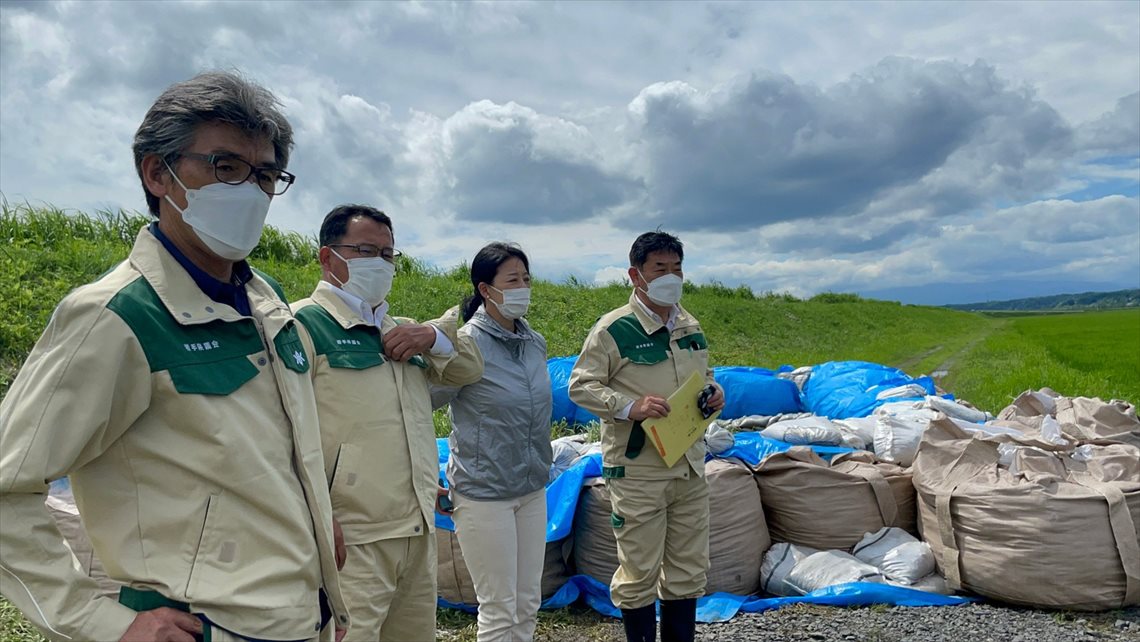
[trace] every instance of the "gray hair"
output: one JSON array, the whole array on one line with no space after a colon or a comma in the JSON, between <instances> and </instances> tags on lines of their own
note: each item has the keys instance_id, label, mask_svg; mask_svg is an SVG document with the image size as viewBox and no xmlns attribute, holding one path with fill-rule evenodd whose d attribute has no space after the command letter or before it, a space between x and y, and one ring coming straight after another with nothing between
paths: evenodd
<instances>
[{"instance_id":1,"label":"gray hair","mask_svg":"<svg viewBox=\"0 0 1140 642\"><path fill-rule=\"evenodd\" d=\"M199 126L206 123L218 122L231 124L253 135L265 136L272 142L278 167L285 169L293 143L293 130L282 112L277 98L267 89L232 72L215 71L202 73L188 80L171 85L158 97L145 116L134 136L133 147L135 167L142 181L142 161L148 155L157 155L169 162L191 144ZM159 213L159 199L147 190L144 180L143 185L149 211L156 217Z\"/></svg>"}]
</instances>

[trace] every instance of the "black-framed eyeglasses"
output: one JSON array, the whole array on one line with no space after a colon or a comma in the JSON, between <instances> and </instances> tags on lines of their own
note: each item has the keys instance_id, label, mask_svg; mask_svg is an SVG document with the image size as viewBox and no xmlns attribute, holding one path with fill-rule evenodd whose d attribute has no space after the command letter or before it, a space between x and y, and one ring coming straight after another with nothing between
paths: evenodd
<instances>
[{"instance_id":1,"label":"black-framed eyeglasses","mask_svg":"<svg viewBox=\"0 0 1140 642\"><path fill-rule=\"evenodd\" d=\"M394 263L398 257L403 256L402 252L394 248L383 248L370 244L330 244L326 247L335 248L340 247L351 248L360 255L365 258L371 258L380 257L389 262Z\"/></svg>"},{"instance_id":2,"label":"black-framed eyeglasses","mask_svg":"<svg viewBox=\"0 0 1140 642\"><path fill-rule=\"evenodd\" d=\"M255 167L242 159L228 154L205 154L189 152L181 152L174 157L184 157L204 161L212 166L217 180L223 183L231 185L239 185L247 181L251 176L256 175L258 186L268 195L280 195L286 192L297 178L292 173L272 167Z\"/></svg>"}]
</instances>

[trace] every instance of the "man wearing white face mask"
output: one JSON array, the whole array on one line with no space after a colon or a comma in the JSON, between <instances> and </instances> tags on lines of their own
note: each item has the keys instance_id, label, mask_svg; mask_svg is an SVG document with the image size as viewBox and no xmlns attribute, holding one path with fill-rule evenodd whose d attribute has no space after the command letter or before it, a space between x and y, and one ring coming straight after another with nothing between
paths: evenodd
<instances>
[{"instance_id":1,"label":"man wearing white face mask","mask_svg":"<svg viewBox=\"0 0 1140 642\"><path fill-rule=\"evenodd\" d=\"M332 639L331 616L342 629L350 623L338 585L331 502L326 488L309 361L280 287L244 262L258 242L272 197L284 193L295 179L286 171L293 134L272 93L232 73L207 73L169 87L149 109L134 137L135 163L154 222L139 232L129 257L98 280L73 291L59 305L0 408L0 590L51 639L181 642ZM101 597L95 582L73 569L73 559L43 506L47 482L68 475L92 546L111 578L124 584L117 600Z\"/></svg>"},{"instance_id":2,"label":"man wearing white face mask","mask_svg":"<svg viewBox=\"0 0 1140 642\"><path fill-rule=\"evenodd\" d=\"M661 598L661 630L663 642L689 642L694 639L696 598L704 593L708 563L708 491L704 476L705 441L698 439L679 461L669 468L651 444L647 449L641 420L669 415L667 397L697 371L716 389L707 405L714 411L723 407L725 399L708 366L708 342L697 320L680 305L683 282L681 242L674 236L658 231L641 234L631 247L629 277L634 286L629 303L601 317L587 337L569 380L569 396L574 402L602 418L603 474L613 505L613 526L618 547L619 567L611 581L611 599L621 610L627 640L641 642L655 640L656 600Z\"/></svg>"},{"instance_id":3,"label":"man wearing white face mask","mask_svg":"<svg viewBox=\"0 0 1140 642\"><path fill-rule=\"evenodd\" d=\"M399 252L395 250L391 219L381 211L364 205L342 205L332 210L323 221L319 235L322 279L310 297L292 304L301 326L301 339L313 365L311 376L316 392L326 475L337 523L348 551L339 580L354 621L347 640L434 640L435 634L437 553L434 532L434 514L442 491L438 483L438 460L428 383L462 385L479 379L483 371L482 357L469 338L456 335L457 319L455 312L423 325L388 315L388 302Z\"/></svg>"}]
</instances>

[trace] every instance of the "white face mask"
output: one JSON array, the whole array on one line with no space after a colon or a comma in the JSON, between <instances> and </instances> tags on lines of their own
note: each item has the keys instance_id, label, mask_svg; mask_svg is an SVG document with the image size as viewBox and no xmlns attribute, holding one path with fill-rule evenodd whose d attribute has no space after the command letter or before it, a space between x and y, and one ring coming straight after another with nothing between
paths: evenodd
<instances>
[{"instance_id":1,"label":"white face mask","mask_svg":"<svg viewBox=\"0 0 1140 642\"><path fill-rule=\"evenodd\" d=\"M529 287L507 289L502 291L492 286L488 285L489 288L502 294L504 300L501 304L489 298L487 300L491 302L505 318L512 320L516 320L525 316L529 308L531 291Z\"/></svg>"},{"instance_id":2,"label":"white face mask","mask_svg":"<svg viewBox=\"0 0 1140 642\"><path fill-rule=\"evenodd\" d=\"M334 250L329 249L332 253L345 262L348 268L349 278L347 282L341 282L340 287L345 291L358 297L374 309L384 302L391 289L395 271L395 265L380 257L366 257L346 259ZM339 281L336 276L332 275L335 280Z\"/></svg>"},{"instance_id":3,"label":"white face mask","mask_svg":"<svg viewBox=\"0 0 1140 642\"><path fill-rule=\"evenodd\" d=\"M213 253L222 258L233 261L244 260L258 244L271 202L270 196L255 184L248 181L238 185L213 183L198 189L187 189L171 168L167 165L172 175L185 192L187 203L187 209L180 209L167 194L164 198L181 214L184 221Z\"/></svg>"},{"instance_id":4,"label":"white face mask","mask_svg":"<svg viewBox=\"0 0 1140 642\"><path fill-rule=\"evenodd\" d=\"M645 290L650 300L659 305L666 306L672 306L677 304L681 300L683 288L683 279L679 276L673 273L669 273L659 277L648 283L648 289ZM646 280L643 274L639 270L639 274Z\"/></svg>"}]
</instances>

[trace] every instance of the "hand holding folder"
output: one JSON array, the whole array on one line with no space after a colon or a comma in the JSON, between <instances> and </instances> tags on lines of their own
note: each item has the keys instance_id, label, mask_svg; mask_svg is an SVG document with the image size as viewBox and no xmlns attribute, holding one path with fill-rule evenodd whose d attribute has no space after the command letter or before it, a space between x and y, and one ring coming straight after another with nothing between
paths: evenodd
<instances>
[{"instance_id":1,"label":"hand holding folder","mask_svg":"<svg viewBox=\"0 0 1140 642\"><path fill-rule=\"evenodd\" d=\"M649 439L654 445L667 466L673 466L695 442L702 437L708 424L720 414L720 409L706 416L702 411L698 402L701 395L705 380L702 371L696 371L673 393L668 398L670 411L668 416L661 418L651 418L643 421L642 426Z\"/></svg>"}]
</instances>

